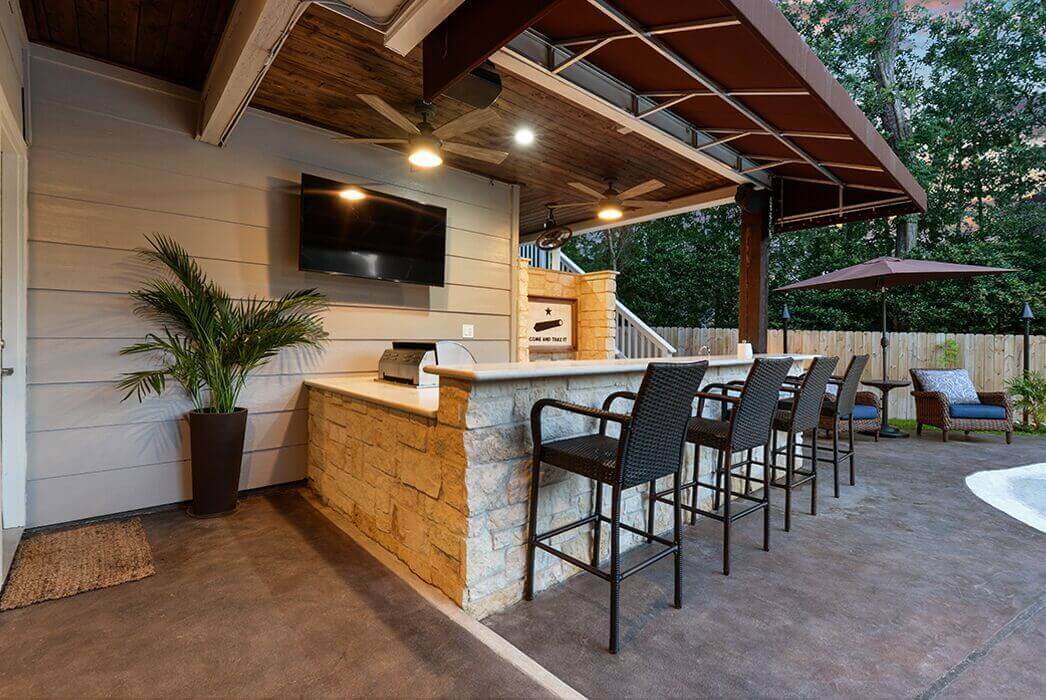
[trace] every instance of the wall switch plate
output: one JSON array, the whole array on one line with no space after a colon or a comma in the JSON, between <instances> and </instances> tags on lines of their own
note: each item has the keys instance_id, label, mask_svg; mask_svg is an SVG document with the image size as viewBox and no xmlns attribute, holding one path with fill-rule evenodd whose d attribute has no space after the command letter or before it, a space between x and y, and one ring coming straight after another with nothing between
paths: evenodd
<instances>
[{"instance_id":1,"label":"wall switch plate","mask_svg":"<svg viewBox=\"0 0 1046 700\"><path fill-rule=\"evenodd\" d=\"M462 324L462 338L475 338L474 324Z\"/></svg>"}]
</instances>

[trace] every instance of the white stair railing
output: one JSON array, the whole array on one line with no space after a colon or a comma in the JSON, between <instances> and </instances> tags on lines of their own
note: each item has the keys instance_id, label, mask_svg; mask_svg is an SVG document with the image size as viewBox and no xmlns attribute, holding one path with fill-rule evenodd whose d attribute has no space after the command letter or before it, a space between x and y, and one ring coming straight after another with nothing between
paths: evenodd
<instances>
[{"instance_id":1,"label":"white stair railing","mask_svg":"<svg viewBox=\"0 0 1046 700\"><path fill-rule=\"evenodd\" d=\"M676 352L676 348L639 318L636 314L619 301L616 301L616 345L615 352L618 357L634 358L665 357L673 356ZM559 250L547 251L538 248L534 243L520 244L520 256L530 258L532 266L582 274L586 271Z\"/></svg>"}]
</instances>

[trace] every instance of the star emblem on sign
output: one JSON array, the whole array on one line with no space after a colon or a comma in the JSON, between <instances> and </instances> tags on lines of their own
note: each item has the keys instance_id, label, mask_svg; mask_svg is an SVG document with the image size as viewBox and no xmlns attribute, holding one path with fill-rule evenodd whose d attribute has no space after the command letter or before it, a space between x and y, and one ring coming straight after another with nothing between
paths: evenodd
<instances>
[{"instance_id":1,"label":"star emblem on sign","mask_svg":"<svg viewBox=\"0 0 1046 700\"><path fill-rule=\"evenodd\" d=\"M546 316L551 316L552 312L551 308L547 306L545 310Z\"/></svg>"}]
</instances>

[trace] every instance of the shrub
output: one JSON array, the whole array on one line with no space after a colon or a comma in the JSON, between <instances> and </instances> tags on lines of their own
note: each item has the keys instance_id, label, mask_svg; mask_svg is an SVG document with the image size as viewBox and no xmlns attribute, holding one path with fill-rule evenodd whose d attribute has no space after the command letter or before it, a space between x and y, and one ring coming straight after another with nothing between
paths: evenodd
<instances>
[{"instance_id":1,"label":"shrub","mask_svg":"<svg viewBox=\"0 0 1046 700\"><path fill-rule=\"evenodd\" d=\"M1021 375L1012 379L1007 383L1007 387L1014 399L1015 407L1022 411L1026 410L1037 430L1046 426L1046 372L1032 372L1027 377Z\"/></svg>"}]
</instances>

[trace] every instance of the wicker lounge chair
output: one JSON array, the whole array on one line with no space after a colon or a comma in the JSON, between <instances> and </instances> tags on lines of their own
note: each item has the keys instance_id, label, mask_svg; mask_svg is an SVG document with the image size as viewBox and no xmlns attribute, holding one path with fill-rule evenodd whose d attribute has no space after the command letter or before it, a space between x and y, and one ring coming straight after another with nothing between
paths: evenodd
<instances>
[{"instance_id":1,"label":"wicker lounge chair","mask_svg":"<svg viewBox=\"0 0 1046 700\"><path fill-rule=\"evenodd\" d=\"M968 434L972 431L1000 431L1005 433L1006 444L1011 444L1014 426L1013 409L1010 397L1004 392L975 392L980 403L962 403L950 402L944 393L937 391L927 391L923 381L924 373L947 370L921 369L910 369L916 409L917 432L920 436L924 425L934 426L942 430L942 441L947 442L950 430L961 430Z\"/></svg>"}]
</instances>

